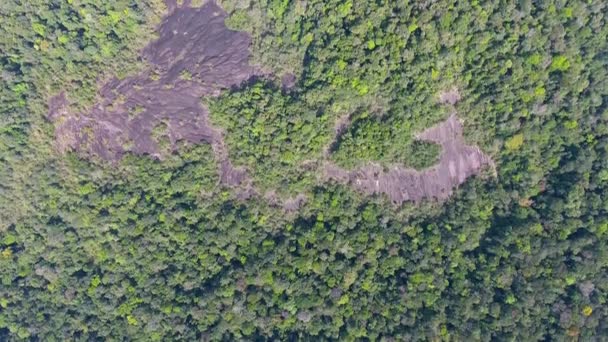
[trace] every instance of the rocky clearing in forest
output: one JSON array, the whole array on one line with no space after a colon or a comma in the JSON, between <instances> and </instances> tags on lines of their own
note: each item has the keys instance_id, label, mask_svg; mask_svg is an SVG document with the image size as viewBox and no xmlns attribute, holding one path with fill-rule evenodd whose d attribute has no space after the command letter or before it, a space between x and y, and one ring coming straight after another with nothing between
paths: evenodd
<instances>
[{"instance_id":1,"label":"rocky clearing in forest","mask_svg":"<svg viewBox=\"0 0 608 342\"><path fill-rule=\"evenodd\" d=\"M211 0L199 8L191 8L188 1L179 7L175 1L167 1L169 13L159 28L159 38L148 45L142 52L142 57L150 64L149 68L136 75L120 80L115 78L107 82L98 90L98 102L85 113L70 113L69 108L69 94L62 93L50 99L48 118L55 123L56 145L59 151L77 151L89 156L93 155L116 163L127 152L161 158L163 151L177 149L179 142L211 144L219 167L220 178L223 184L240 188L239 197L247 198L257 193L246 170L232 166L222 130L211 125L208 110L201 102L201 98L218 96L224 90L239 86L255 77L267 77L261 68L249 64L251 37L246 33L229 30L225 25L226 12ZM462 135L462 124L454 113L445 121L419 134L418 139L438 143L443 147L439 163L425 170L419 171L398 166L385 170L375 163L355 170L346 170L326 161L318 172L323 180L333 180L350 185L359 191L369 194L385 194L395 203L433 198L442 200L448 198L455 188L493 162L478 147L466 145ZM296 210L306 200L301 193L284 201L272 200L290 211ZM461 98L456 88L439 95L440 101L453 105ZM282 78L283 88L291 88L296 84L295 76L287 75ZM350 123L343 117L336 124L337 133Z\"/></svg>"},{"instance_id":2,"label":"rocky clearing in forest","mask_svg":"<svg viewBox=\"0 0 608 342\"><path fill-rule=\"evenodd\" d=\"M493 166L492 160L477 147L466 144L462 134L462 124L454 113L448 119L418 134L417 139L441 144L442 150L439 162L434 166L420 171L396 165L386 170L380 165L372 164L353 170L345 170L330 162L325 165L324 172L326 178L349 184L358 190L370 194L386 194L395 204L400 204L406 201L418 201L433 198L441 200L447 199L458 185L464 183L467 178L478 173L486 166Z\"/></svg>"},{"instance_id":3,"label":"rocky clearing in forest","mask_svg":"<svg viewBox=\"0 0 608 342\"><path fill-rule=\"evenodd\" d=\"M166 139L171 150L175 150L179 141L212 144L220 170L221 180L226 185L235 186L249 181L246 172L231 165L221 131L210 124L208 109L201 104L201 97L217 96L224 90L241 84L262 72L249 64L249 48L251 40L248 34L227 29L224 23L227 14L217 4L210 2L199 8L192 8L185 4L179 8L174 1L167 1L169 14L163 21L159 29L159 38L144 49L142 56L152 66L140 74L122 79L113 79L102 86L98 93L98 102L86 113L69 113L67 109L68 99L65 94L59 94L49 102L49 119L55 122L57 147L60 151L73 150L100 157L105 160L116 161L127 152L161 158L163 146L159 146L159 139Z\"/></svg>"}]
</instances>

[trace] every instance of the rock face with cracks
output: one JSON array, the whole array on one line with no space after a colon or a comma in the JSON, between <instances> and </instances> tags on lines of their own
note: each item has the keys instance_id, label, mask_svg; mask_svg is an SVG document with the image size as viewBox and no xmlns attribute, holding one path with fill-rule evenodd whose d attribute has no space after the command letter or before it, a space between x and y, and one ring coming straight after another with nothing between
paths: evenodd
<instances>
[{"instance_id":1,"label":"rock face with cracks","mask_svg":"<svg viewBox=\"0 0 608 342\"><path fill-rule=\"evenodd\" d=\"M192 8L188 0L180 7L175 0L167 0L168 14L159 28L159 38L148 45L141 55L151 66L139 74L121 80L112 78L98 90L98 101L86 113L70 113L67 95L62 93L50 99L48 118L55 123L56 145L59 151L77 151L86 155L93 155L109 161L117 161L127 152L161 158L164 148L176 149L179 142L211 144L219 167L220 180L227 185L240 187L239 198L248 198L257 194L245 170L233 167L229 159L222 131L210 125L208 109L201 104L201 97L217 96L224 90L241 85L255 76L265 76L261 70L249 64L251 37L246 33L229 30L224 23L227 14L211 0L199 8ZM462 125L454 113L445 121L419 134L418 139L438 143L443 147L439 163L425 170L419 171L398 166L385 170L381 166L372 164L353 170L345 170L327 161L320 171L323 179L345 183L366 194L385 194L395 203L433 198L441 200L449 197L455 188L471 176L479 173L484 167L493 165L491 159L475 146L466 145L462 135ZM302 193L283 201L282 206L288 211L297 210L307 199ZM440 94L440 103L454 105L460 98L459 90L453 89ZM282 77L282 87L287 90L296 84L295 76L289 74ZM336 124L337 133L349 124L347 116ZM277 206L282 201L270 195Z\"/></svg>"},{"instance_id":2,"label":"rock face with cracks","mask_svg":"<svg viewBox=\"0 0 608 342\"><path fill-rule=\"evenodd\" d=\"M152 66L140 74L120 80L114 78L102 86L98 93L98 102L85 113L70 113L67 109L68 101L65 94L60 94L50 100L48 116L56 125L56 144L60 151L73 150L115 161L127 152L161 157L161 148L158 141L159 136L167 141L174 150L179 140L195 144L204 142L212 144L220 166L221 178L228 185L240 184L247 177L243 171L233 168L228 158L221 131L211 126L208 119L208 110L201 103L201 97L219 95L222 90L238 86L262 72L249 64L249 47L252 39L246 33L229 30L224 23L227 14L214 2L208 2L200 8L191 8L186 4L179 8L174 1L168 1L169 14L159 27L159 38L148 45L143 52L143 57Z\"/></svg>"}]
</instances>

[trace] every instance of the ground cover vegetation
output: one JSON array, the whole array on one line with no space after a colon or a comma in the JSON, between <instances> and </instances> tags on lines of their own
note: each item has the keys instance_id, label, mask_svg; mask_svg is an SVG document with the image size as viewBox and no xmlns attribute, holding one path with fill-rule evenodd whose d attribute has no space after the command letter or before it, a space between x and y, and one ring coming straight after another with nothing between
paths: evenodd
<instances>
[{"instance_id":1,"label":"ground cover vegetation","mask_svg":"<svg viewBox=\"0 0 608 342\"><path fill-rule=\"evenodd\" d=\"M55 149L55 125L47 119L49 99L64 91L77 111L86 111L96 100L98 86L111 76L127 77L147 67L139 52L154 38L161 19L177 2L126 0L97 1L81 0L22 1L0 1L0 316L0 340L62 341L67 340L440 340L592 341L608 335L608 197L608 9L603 1L331 1L218 1L228 14L226 25L251 34L252 62L268 72L244 84L200 100L209 110L210 121L222 131L230 161L245 168L259 194L244 199L236 189L220 180L216 145L183 143L157 157L127 153L119 160L108 161L74 152L60 153ZM318 179L321 165L328 162L349 169L373 163L423 169L433 165L441 152L438 145L418 141L415 135L454 114L462 120L466 139L492 157L496 168L470 178L446 201L425 200L396 205L383 196L363 193L346 184ZM263 192L273 190L284 196L306 195L299 209L291 212L264 199ZM441 94L457 89L459 101L443 101ZM294 84L283 84L285 74L294 75Z\"/></svg>"}]
</instances>

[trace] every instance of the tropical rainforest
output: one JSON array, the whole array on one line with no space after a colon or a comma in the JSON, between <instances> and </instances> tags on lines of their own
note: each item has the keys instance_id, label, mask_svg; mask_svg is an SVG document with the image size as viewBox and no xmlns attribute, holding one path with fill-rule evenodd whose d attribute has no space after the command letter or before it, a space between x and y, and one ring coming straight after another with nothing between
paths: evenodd
<instances>
[{"instance_id":1,"label":"tropical rainforest","mask_svg":"<svg viewBox=\"0 0 608 342\"><path fill-rule=\"evenodd\" d=\"M0 4L0 341L603 341L608 338L608 2L575 0L373 1L336 0L2 0Z\"/></svg>"}]
</instances>

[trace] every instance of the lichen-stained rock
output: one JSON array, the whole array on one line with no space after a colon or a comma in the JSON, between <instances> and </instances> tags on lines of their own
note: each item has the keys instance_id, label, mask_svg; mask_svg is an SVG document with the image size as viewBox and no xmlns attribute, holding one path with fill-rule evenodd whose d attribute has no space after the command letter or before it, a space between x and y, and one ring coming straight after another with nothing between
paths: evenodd
<instances>
[{"instance_id":1,"label":"lichen-stained rock","mask_svg":"<svg viewBox=\"0 0 608 342\"><path fill-rule=\"evenodd\" d=\"M439 162L434 166L420 171L395 165L387 170L379 165L371 164L351 171L345 170L331 163L325 166L325 177L339 182L351 184L355 189L370 194L386 194L394 203L402 203L406 201L417 201L434 198L441 200L448 198L456 187L464 182L467 178L480 172L484 167L493 165L492 159L475 146L466 145L462 135L462 125L454 113L445 121L424 131L417 136L418 139L438 143L443 147Z\"/></svg>"}]
</instances>

